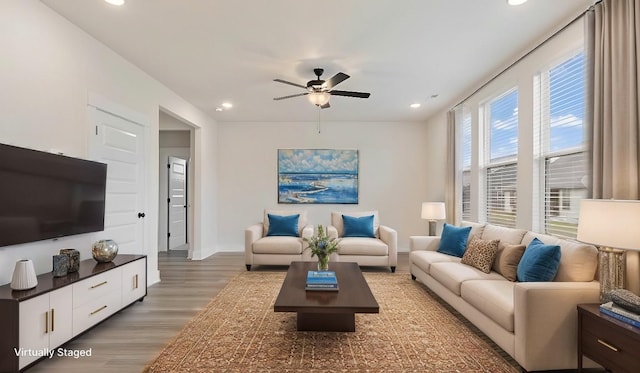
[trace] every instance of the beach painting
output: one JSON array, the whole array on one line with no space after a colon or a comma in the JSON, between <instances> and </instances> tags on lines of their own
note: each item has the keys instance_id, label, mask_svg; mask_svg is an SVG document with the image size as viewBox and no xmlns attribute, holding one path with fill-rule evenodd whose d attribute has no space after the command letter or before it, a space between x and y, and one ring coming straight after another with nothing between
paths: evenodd
<instances>
[{"instance_id":1,"label":"beach painting","mask_svg":"<svg viewBox=\"0 0 640 373\"><path fill-rule=\"evenodd\" d=\"M358 151L351 149L278 149L278 203L293 204L358 204Z\"/></svg>"}]
</instances>

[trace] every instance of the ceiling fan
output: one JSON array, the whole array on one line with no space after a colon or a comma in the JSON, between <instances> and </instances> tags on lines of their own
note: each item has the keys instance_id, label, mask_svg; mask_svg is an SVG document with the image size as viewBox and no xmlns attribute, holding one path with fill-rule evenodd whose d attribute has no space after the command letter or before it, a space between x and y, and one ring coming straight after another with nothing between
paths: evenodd
<instances>
[{"instance_id":1,"label":"ceiling fan","mask_svg":"<svg viewBox=\"0 0 640 373\"><path fill-rule=\"evenodd\" d=\"M326 81L320 78L324 71L322 68L314 68L314 73L317 77L317 79L311 80L305 86L300 84L294 83L280 79L274 79L274 81L302 88L308 92L303 93L279 97L274 98L274 100L280 100L307 95L310 102L315 105L323 109L330 107L329 100L331 95L362 98L368 98L371 93L349 91L333 90L334 87L350 77L350 76L341 72L338 73Z\"/></svg>"}]
</instances>

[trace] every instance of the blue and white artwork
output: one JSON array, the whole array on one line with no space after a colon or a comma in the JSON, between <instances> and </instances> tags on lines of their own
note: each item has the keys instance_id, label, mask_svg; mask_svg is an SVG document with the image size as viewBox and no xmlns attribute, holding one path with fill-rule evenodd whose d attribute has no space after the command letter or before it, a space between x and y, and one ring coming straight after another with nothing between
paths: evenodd
<instances>
[{"instance_id":1,"label":"blue and white artwork","mask_svg":"<svg viewBox=\"0 0 640 373\"><path fill-rule=\"evenodd\" d=\"M278 149L278 203L299 204L358 204L358 150L328 149Z\"/></svg>"}]
</instances>

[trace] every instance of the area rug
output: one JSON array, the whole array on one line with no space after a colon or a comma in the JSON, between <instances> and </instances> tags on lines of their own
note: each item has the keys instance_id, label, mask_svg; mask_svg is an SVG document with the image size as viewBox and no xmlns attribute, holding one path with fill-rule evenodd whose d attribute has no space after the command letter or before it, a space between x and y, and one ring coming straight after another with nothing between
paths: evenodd
<instances>
[{"instance_id":1,"label":"area rug","mask_svg":"<svg viewBox=\"0 0 640 373\"><path fill-rule=\"evenodd\" d=\"M356 333L329 332L296 332L296 313L277 313L273 311L273 305L286 274L269 272L243 272L232 278L227 286L208 304L204 310L190 321L178 335L145 370L145 372L383 372L520 372L517 364L502 356L494 345L469 327L431 295L423 285L410 279L409 274L365 273L365 277L380 307L380 314L356 314Z\"/></svg>"}]
</instances>

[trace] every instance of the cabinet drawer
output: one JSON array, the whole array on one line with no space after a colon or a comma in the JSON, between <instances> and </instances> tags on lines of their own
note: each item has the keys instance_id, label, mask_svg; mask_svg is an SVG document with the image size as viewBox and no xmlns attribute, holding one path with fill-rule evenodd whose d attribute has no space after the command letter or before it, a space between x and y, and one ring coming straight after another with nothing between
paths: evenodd
<instances>
[{"instance_id":1,"label":"cabinet drawer","mask_svg":"<svg viewBox=\"0 0 640 373\"><path fill-rule=\"evenodd\" d=\"M75 336L118 311L121 307L121 293L117 291L102 297L92 300L78 307L73 309L73 335Z\"/></svg>"},{"instance_id":2,"label":"cabinet drawer","mask_svg":"<svg viewBox=\"0 0 640 373\"><path fill-rule=\"evenodd\" d=\"M74 284L73 285L73 309L82 306L91 301L108 296L114 293L120 294L122 279L121 268L117 268L101 274L100 274Z\"/></svg>"},{"instance_id":3,"label":"cabinet drawer","mask_svg":"<svg viewBox=\"0 0 640 373\"><path fill-rule=\"evenodd\" d=\"M582 349L583 354L589 357L597 359L597 361L616 372L636 372L640 371L640 357L638 354L638 341L616 326L612 328L610 323L604 319L587 316L582 318L582 333L581 337Z\"/></svg>"}]
</instances>

